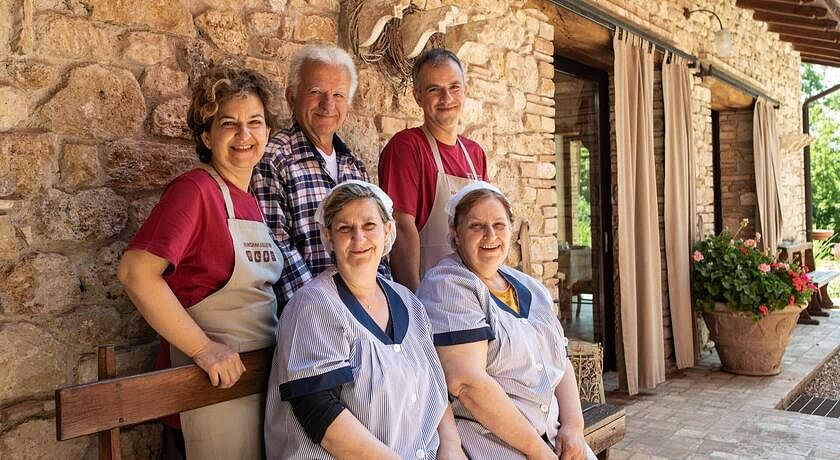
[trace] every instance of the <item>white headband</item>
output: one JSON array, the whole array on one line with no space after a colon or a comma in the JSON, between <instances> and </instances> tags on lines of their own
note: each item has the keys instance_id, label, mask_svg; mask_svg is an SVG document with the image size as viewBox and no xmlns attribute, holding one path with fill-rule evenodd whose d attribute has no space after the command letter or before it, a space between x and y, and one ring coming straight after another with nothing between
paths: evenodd
<instances>
[{"instance_id":1,"label":"white headband","mask_svg":"<svg viewBox=\"0 0 840 460\"><path fill-rule=\"evenodd\" d=\"M446 204L445 211L448 217L448 222L451 227L454 223L455 211L458 205L463 198L470 193L479 190L488 190L499 194L504 197L504 194L495 186L487 182L481 181L476 181L467 185L451 197Z\"/></svg>"},{"instance_id":2,"label":"white headband","mask_svg":"<svg viewBox=\"0 0 840 460\"><path fill-rule=\"evenodd\" d=\"M321 239L328 251L332 252L332 247L323 234L328 230L324 218L324 206L335 192L344 186L352 184L357 185L372 191L377 201L381 204L385 211L387 216L386 227L394 222L393 213L393 202L389 196L380 188L374 184L359 180L348 180L333 187L327 195L319 204L314 217L319 226L321 235ZM391 230L386 237L385 244L383 250L383 256L389 253L392 247L396 237L396 226L391 224Z\"/></svg>"}]
</instances>

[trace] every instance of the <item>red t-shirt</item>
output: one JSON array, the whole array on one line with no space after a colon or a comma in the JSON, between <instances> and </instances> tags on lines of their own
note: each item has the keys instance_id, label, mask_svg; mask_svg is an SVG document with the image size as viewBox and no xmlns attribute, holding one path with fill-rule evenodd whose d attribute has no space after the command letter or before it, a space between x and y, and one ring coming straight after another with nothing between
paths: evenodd
<instances>
[{"instance_id":1,"label":"red t-shirt","mask_svg":"<svg viewBox=\"0 0 840 460\"><path fill-rule=\"evenodd\" d=\"M422 129L418 127L401 131L392 137L380 155L378 170L379 185L394 201L394 209L414 216L417 229L421 230L427 221L434 202L438 169L434 159L433 154ZM447 145L437 141L445 174L466 178L471 176L470 167L459 145ZM485 153L479 144L462 136L459 136L471 159L479 179L487 181L487 173Z\"/></svg>"},{"instance_id":2,"label":"red t-shirt","mask_svg":"<svg viewBox=\"0 0 840 460\"><path fill-rule=\"evenodd\" d=\"M169 261L170 265L163 274L163 278L183 306L187 308L197 303L224 286L233 273L234 263L233 245L227 223L227 215L222 194L215 180L205 170L195 169L175 178L167 187L157 204L129 244L127 248L143 250ZM236 217L243 220L262 221L262 215L255 197L227 182L230 192ZM156 361L156 368L162 369L171 367L168 343L161 337L161 345ZM164 421L177 428L177 416Z\"/></svg>"}]
</instances>

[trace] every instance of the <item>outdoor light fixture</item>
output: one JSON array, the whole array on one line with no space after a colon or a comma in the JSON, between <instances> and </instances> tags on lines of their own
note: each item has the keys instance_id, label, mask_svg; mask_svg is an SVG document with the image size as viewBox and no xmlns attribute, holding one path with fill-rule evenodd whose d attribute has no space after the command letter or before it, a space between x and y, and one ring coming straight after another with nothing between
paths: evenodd
<instances>
[{"instance_id":1,"label":"outdoor light fixture","mask_svg":"<svg viewBox=\"0 0 840 460\"><path fill-rule=\"evenodd\" d=\"M732 38L731 33L723 28L722 22L718 15L712 10L702 8L698 9L690 10L688 8L684 8L684 16L687 20L694 12L703 12L711 14L719 22L720 30L715 33L715 46L718 56L723 57L728 57L732 55Z\"/></svg>"}]
</instances>

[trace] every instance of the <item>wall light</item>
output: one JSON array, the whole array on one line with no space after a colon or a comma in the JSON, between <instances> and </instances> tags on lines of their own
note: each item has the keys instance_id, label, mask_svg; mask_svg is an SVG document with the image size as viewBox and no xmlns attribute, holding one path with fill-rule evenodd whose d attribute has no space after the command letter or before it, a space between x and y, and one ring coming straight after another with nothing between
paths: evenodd
<instances>
[{"instance_id":1,"label":"wall light","mask_svg":"<svg viewBox=\"0 0 840 460\"><path fill-rule=\"evenodd\" d=\"M683 14L687 20L694 12L703 12L711 14L718 21L720 28L715 34L715 46L717 55L724 58L732 55L732 37L730 32L724 29L722 22L718 15L712 10L702 8L698 9L690 10L688 8L684 8Z\"/></svg>"}]
</instances>

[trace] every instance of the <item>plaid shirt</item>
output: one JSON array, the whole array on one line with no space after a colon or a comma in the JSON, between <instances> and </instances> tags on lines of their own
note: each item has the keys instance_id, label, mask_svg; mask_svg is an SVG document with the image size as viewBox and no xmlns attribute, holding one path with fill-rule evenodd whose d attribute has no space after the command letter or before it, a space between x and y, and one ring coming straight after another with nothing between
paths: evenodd
<instances>
[{"instance_id":1,"label":"plaid shirt","mask_svg":"<svg viewBox=\"0 0 840 460\"><path fill-rule=\"evenodd\" d=\"M290 128L282 129L275 133L268 142L263 158L254 169L251 184L252 191L261 205L267 224L274 234L274 238L284 257L284 268L281 277L275 285L279 306L284 306L298 288L333 264L331 256L321 241L319 228L314 218L316 209L336 183L326 171L325 161L295 122ZM368 181L368 175L364 165L349 149L338 136L334 134L333 141L334 151L337 156L339 183L353 179ZM384 262L380 266L379 272L390 277L390 271Z\"/></svg>"}]
</instances>

